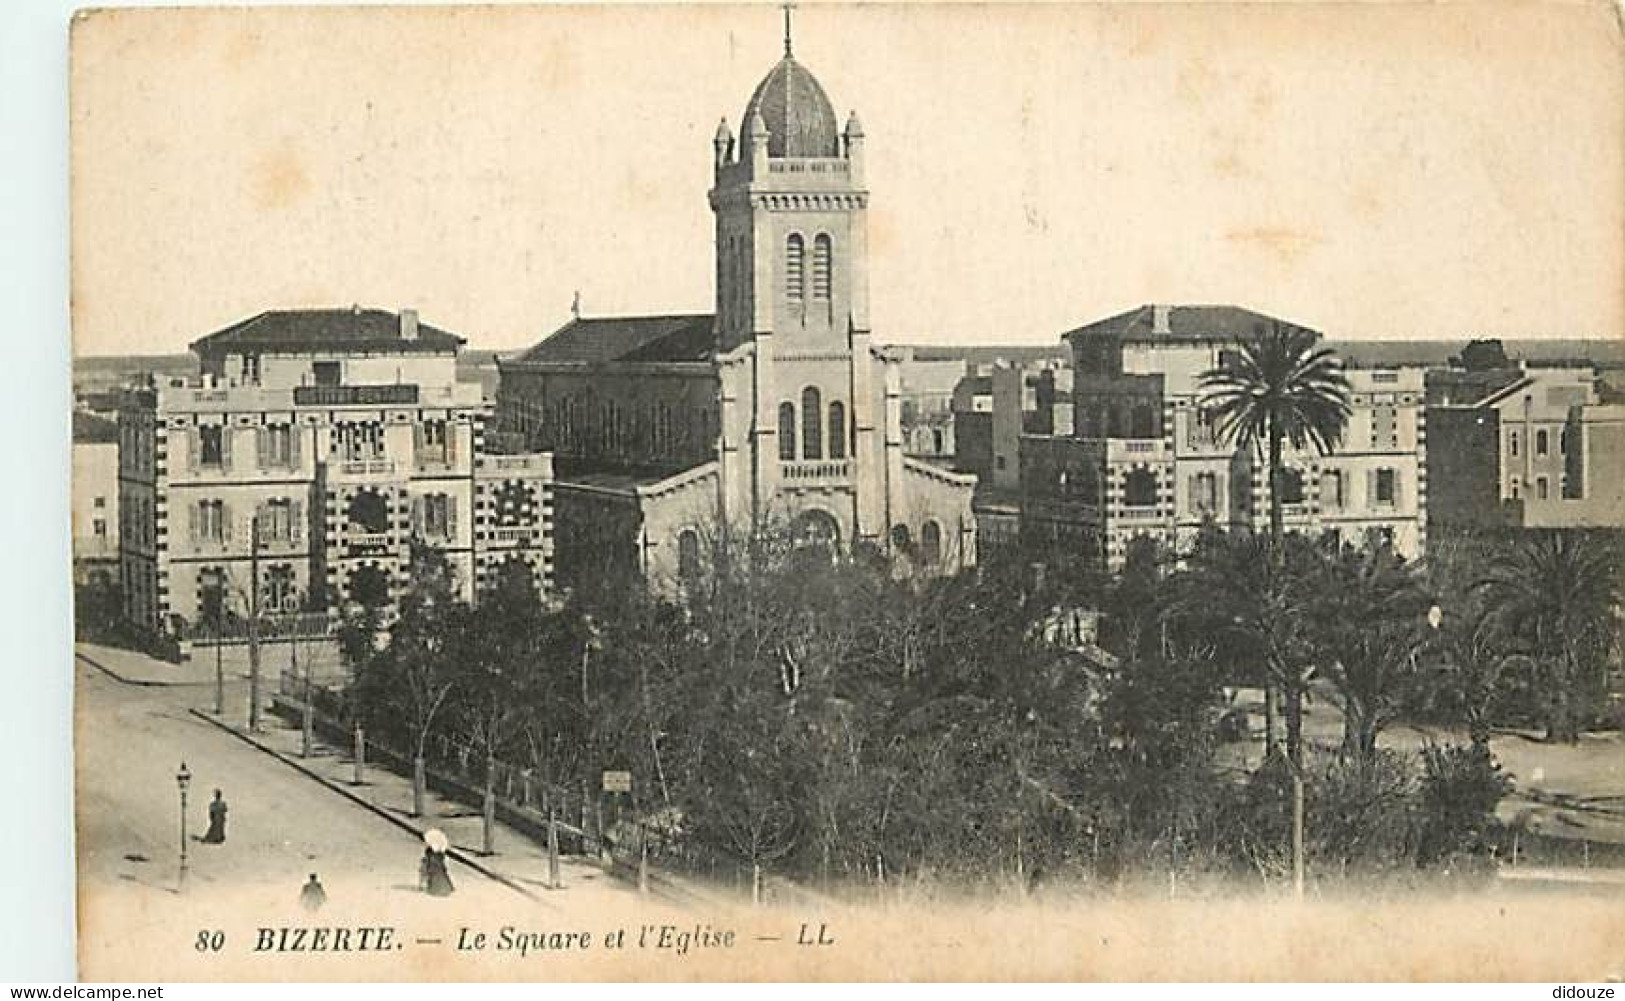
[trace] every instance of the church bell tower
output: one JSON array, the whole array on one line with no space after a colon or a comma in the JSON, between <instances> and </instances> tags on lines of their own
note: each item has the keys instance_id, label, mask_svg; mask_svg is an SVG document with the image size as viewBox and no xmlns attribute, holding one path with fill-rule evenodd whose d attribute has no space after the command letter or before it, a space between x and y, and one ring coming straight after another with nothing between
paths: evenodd
<instances>
[{"instance_id":1,"label":"church bell tower","mask_svg":"<svg viewBox=\"0 0 1625 1001\"><path fill-rule=\"evenodd\" d=\"M854 111L842 127L820 82L794 56L787 8L783 55L756 87L741 116L738 136L723 118L714 137L714 183L708 198L715 217L716 286L715 335L720 357L753 344L752 434L755 507L797 479L826 478L829 488L858 492L857 470L874 429L870 380L864 132Z\"/></svg>"}]
</instances>

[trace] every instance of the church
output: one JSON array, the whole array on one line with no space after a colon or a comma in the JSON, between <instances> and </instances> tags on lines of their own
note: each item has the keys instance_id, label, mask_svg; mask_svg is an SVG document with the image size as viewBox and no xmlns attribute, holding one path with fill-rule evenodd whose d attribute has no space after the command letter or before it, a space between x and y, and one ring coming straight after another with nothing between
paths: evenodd
<instances>
[{"instance_id":1,"label":"church","mask_svg":"<svg viewBox=\"0 0 1625 1001\"><path fill-rule=\"evenodd\" d=\"M793 53L787 16L784 55L758 84L744 109L737 135L724 117L712 141L715 299L711 314L589 317L579 315L529 350L499 363L498 408L501 426L519 447L554 453L557 578L565 586L614 570L632 569L659 590L670 590L700 569L720 534L780 532L799 546L821 546L838 555L873 546L913 572L952 572L975 563L976 544L971 502L976 478L905 456L899 355L876 343L869 316L864 130L855 112L841 125L823 87Z\"/></svg>"}]
</instances>

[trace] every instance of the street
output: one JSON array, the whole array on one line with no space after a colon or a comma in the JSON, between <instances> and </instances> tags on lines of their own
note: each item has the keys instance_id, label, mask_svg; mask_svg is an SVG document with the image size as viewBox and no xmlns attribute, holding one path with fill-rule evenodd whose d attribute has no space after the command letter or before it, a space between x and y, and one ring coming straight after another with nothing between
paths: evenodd
<instances>
[{"instance_id":1,"label":"street","mask_svg":"<svg viewBox=\"0 0 1625 1001\"><path fill-rule=\"evenodd\" d=\"M163 963L165 955L193 960L202 930L226 930L225 957L240 958L262 926L313 924L393 924L409 944L420 938L431 953L465 922L488 921L494 916L548 923L646 918L672 911L582 862L572 861L562 891L527 885L530 897L453 859L448 866L456 891L450 898L431 898L418 889L418 864L423 845L416 835L190 711L213 706L213 684L128 685L77 659L77 827L82 955ZM176 774L183 760L191 774L187 811L188 874L179 888L180 820ZM229 804L227 840L218 846L199 841L208 825L207 802L218 787ZM312 872L318 874L329 902L317 915L299 909L300 889ZM228 685L228 706L244 707L247 684L236 678ZM469 842L453 833L454 848L467 852ZM449 815L447 829L468 821Z\"/></svg>"}]
</instances>

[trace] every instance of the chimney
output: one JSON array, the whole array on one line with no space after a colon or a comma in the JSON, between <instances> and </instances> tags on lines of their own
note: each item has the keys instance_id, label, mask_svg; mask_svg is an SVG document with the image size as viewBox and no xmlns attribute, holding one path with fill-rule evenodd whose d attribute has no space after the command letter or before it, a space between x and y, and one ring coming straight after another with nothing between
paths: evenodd
<instances>
[{"instance_id":1,"label":"chimney","mask_svg":"<svg viewBox=\"0 0 1625 1001\"><path fill-rule=\"evenodd\" d=\"M416 310L411 308L402 308L399 313L400 339L406 341L415 341L418 337L419 330L418 315Z\"/></svg>"},{"instance_id":2,"label":"chimney","mask_svg":"<svg viewBox=\"0 0 1625 1001\"><path fill-rule=\"evenodd\" d=\"M1167 305L1156 305L1152 306L1153 314L1153 321L1152 334L1165 335L1171 333L1170 324L1171 307Z\"/></svg>"}]
</instances>

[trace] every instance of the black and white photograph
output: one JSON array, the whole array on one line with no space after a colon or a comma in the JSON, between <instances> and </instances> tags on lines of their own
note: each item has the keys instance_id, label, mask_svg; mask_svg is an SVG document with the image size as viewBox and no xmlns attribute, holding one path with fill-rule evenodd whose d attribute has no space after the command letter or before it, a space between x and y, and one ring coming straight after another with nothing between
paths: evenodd
<instances>
[{"instance_id":1,"label":"black and white photograph","mask_svg":"<svg viewBox=\"0 0 1625 1001\"><path fill-rule=\"evenodd\" d=\"M74 801L79 975L95 981L1617 981L1625 972L1625 56L1617 7L1601 3L806 4L94 8L64 24L70 59Z\"/></svg>"}]
</instances>

